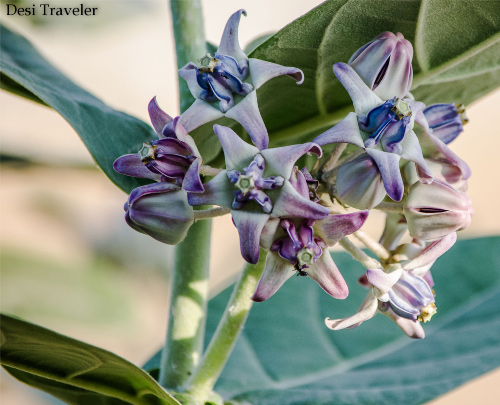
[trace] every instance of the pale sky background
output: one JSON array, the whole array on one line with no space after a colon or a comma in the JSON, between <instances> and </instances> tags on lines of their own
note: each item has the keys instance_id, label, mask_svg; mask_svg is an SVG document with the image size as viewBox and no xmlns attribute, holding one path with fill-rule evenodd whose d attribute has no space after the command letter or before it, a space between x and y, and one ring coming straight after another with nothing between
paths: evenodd
<instances>
[{"instance_id":1,"label":"pale sky background","mask_svg":"<svg viewBox=\"0 0 500 405\"><path fill-rule=\"evenodd\" d=\"M177 77L168 1L151 0L142 2L155 9L154 13L139 13L136 17L96 27L55 26L44 30L34 29L20 18L7 17L2 5L1 16L2 22L22 33L51 61L76 82L113 107L136 116L148 122L147 104L155 94L162 108L173 116L178 112ZM474 203L475 215L471 226L459 236L471 236L500 234L500 216L492 213L492 202L496 208L500 197L500 188L492 185L497 169L498 152L500 145L496 121L500 102L500 91L498 90L468 108L469 123L464 132L452 145L453 150L470 164L473 172L468 191ZM0 95L2 147L4 152L13 153L20 151L41 161L91 163L89 154L70 126L54 111L1 91ZM203 2L207 40L218 44L226 20L236 9L245 8L249 14L240 23L240 41L243 46L259 35L277 30L317 5L320 1L300 0L204 0ZM1 215L3 234L11 236L13 243L22 243L28 238L34 238L23 225L30 219L19 210L19 199L32 189L47 183L55 188L61 187L61 195L69 199L85 213L85 207L93 206L98 197L82 196L80 189L67 179L57 180L57 184L51 184L51 179L33 178L20 184L16 176L3 175ZM497 370L450 393L431 403L435 405L462 405L472 403L490 404L500 396L500 371ZM241 262L238 252L236 232L227 217L215 221L214 242L223 239L227 242L225 249L219 247L212 253L211 268L222 268L226 262L236 266ZM49 251L56 255L80 254L57 242L65 238L41 232L38 237L40 251ZM122 217L121 206L126 196L104 180L101 186L92 186L97 196L105 196L108 205L117 206L116 216ZM122 355L138 363L151 352L136 345L122 348ZM163 339L163 324L157 326L153 319L148 323L153 331L148 338L148 347L158 347ZM99 4L99 11L105 18L116 10L110 3L127 3L127 0L85 1L85 5ZM113 349L113 343L104 337L89 336L93 344ZM375 220L370 230L375 231L380 222ZM88 221L95 220L95 214L88 214ZM82 1L64 1L73 4Z\"/></svg>"}]
</instances>

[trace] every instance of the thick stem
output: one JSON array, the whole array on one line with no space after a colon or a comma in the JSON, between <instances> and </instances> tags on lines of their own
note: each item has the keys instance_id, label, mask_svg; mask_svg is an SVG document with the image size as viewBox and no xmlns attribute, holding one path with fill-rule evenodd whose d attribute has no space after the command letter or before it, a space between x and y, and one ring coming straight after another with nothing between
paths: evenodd
<instances>
[{"instance_id":1,"label":"thick stem","mask_svg":"<svg viewBox=\"0 0 500 405\"><path fill-rule=\"evenodd\" d=\"M171 284L169 318L166 341L162 354L161 366L159 382L162 386L179 390L196 368L202 355L204 340L208 295L208 281L211 227L211 220L197 221L192 225L184 241L176 247Z\"/></svg>"},{"instance_id":2,"label":"thick stem","mask_svg":"<svg viewBox=\"0 0 500 405\"><path fill-rule=\"evenodd\" d=\"M265 265L266 257L266 253L261 249L259 261L256 265L246 264L234 289L221 320L213 337L212 338L198 369L187 384L187 392L194 397L202 402L206 400L210 394L230 355L244 325L252 306L253 302L250 298L256 287Z\"/></svg>"},{"instance_id":3,"label":"thick stem","mask_svg":"<svg viewBox=\"0 0 500 405\"><path fill-rule=\"evenodd\" d=\"M190 62L195 62L206 54L206 43L204 31L204 23L201 2L200 0L170 0L177 59L177 68L181 68ZM194 99L184 79L179 77L180 108L182 113L193 103Z\"/></svg>"},{"instance_id":4,"label":"thick stem","mask_svg":"<svg viewBox=\"0 0 500 405\"><path fill-rule=\"evenodd\" d=\"M159 382L165 387L180 389L194 370L198 363L203 349L207 302L208 298L208 279L211 225L211 220L195 222L191 227L184 241L176 247L171 285L169 317L166 342L162 352L162 357ZM200 0L170 0L177 58L177 65L180 69L187 63L203 56L206 51L202 10ZM179 77L180 104L182 113L192 104L193 98L185 81Z\"/></svg>"}]
</instances>

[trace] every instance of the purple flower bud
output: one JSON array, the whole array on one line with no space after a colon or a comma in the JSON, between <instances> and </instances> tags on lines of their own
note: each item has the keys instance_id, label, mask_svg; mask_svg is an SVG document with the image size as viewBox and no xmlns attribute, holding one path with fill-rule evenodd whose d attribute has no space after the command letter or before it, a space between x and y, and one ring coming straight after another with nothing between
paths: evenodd
<instances>
[{"instance_id":1,"label":"purple flower bud","mask_svg":"<svg viewBox=\"0 0 500 405\"><path fill-rule=\"evenodd\" d=\"M179 187L170 183L156 183L139 187L133 190L124 208L126 212L125 217L126 221L134 230L149 235L155 239L167 244L176 244L181 242L185 237L194 220L193 210L187 201L187 193Z\"/></svg>"},{"instance_id":2,"label":"purple flower bud","mask_svg":"<svg viewBox=\"0 0 500 405\"><path fill-rule=\"evenodd\" d=\"M468 122L468 118L466 117L464 105L452 104L433 104L425 109L423 113L427 121L431 133L442 141L447 144L454 140L463 130L463 125Z\"/></svg>"},{"instance_id":3,"label":"purple flower bud","mask_svg":"<svg viewBox=\"0 0 500 405\"><path fill-rule=\"evenodd\" d=\"M470 224L473 211L471 199L466 194L439 180L436 180L430 184L415 183L410 189L408 198L404 206L404 214L406 218L411 236L425 241L429 241L439 239L453 232L464 229Z\"/></svg>"},{"instance_id":4,"label":"purple flower bud","mask_svg":"<svg viewBox=\"0 0 500 405\"><path fill-rule=\"evenodd\" d=\"M341 202L355 208L362 209L370 209L377 205L384 199L386 192L380 172L376 164L368 154L364 153L355 159L344 164L338 169L336 184L336 194Z\"/></svg>"},{"instance_id":5,"label":"purple flower bud","mask_svg":"<svg viewBox=\"0 0 500 405\"><path fill-rule=\"evenodd\" d=\"M411 64L413 55L413 49L411 43L405 39L401 33L394 34L390 32L383 32L377 36L370 42L362 47L353 54L348 62L365 82L381 99L386 100L396 97L404 97L410 89L412 82L413 73Z\"/></svg>"}]
</instances>

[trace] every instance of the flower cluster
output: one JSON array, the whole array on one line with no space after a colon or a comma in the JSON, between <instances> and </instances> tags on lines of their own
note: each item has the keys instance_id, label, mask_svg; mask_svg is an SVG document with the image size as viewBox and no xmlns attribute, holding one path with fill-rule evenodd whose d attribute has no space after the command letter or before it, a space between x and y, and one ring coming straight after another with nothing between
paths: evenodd
<instances>
[{"instance_id":1,"label":"flower cluster","mask_svg":"<svg viewBox=\"0 0 500 405\"><path fill-rule=\"evenodd\" d=\"M348 251L368 268L359 281L370 290L358 313L346 319L326 320L326 325L333 330L355 327L379 312L391 317L409 337L423 338L422 322L427 322L436 311L430 266L455 243L457 231L469 225L472 213L471 201L465 192L470 169L448 146L462 131L467 120L463 106L452 104L424 105L411 95L413 47L402 35L384 32L355 52L348 63L335 63L333 72L352 98L354 110L335 126L306 143L269 149L269 137L258 107L256 90L267 81L281 75L291 76L300 85L303 80L302 70L247 57L238 44L238 27L243 9L230 16L216 54L202 56L196 63L189 63L179 71L196 100L182 115L173 119L161 110L154 98L149 105L149 114L158 139L144 144L139 152L117 158L114 169L125 175L147 178L156 182L134 189L125 205L126 219L130 227L172 245L182 241L193 221L229 212L238 231L242 257L249 263L257 264L261 250L268 251L264 272L251 298L255 301L267 301L293 274L313 278L326 293L339 300L348 297L348 287L327 249L340 242L352 246ZM189 131L223 116L238 121L248 133L253 144L245 142L232 129L219 125L212 127L224 151L225 167L217 168L206 166ZM380 241L366 244L380 257L364 261L365 254L348 240L348 234L361 238L360 230L372 208L387 211L386 225ZM314 154L321 160L324 148L330 149L334 150L310 172L307 167L300 169L295 164L304 154ZM407 231L411 237L411 243L399 243ZM207 205L220 207L201 211L198 207Z\"/></svg>"}]
</instances>

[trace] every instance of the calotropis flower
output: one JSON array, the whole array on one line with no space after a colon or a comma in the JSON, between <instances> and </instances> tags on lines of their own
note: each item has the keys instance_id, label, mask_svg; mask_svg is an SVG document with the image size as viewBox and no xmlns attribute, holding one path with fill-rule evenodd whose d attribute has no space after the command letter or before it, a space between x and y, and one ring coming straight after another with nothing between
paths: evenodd
<instances>
[{"instance_id":1,"label":"calotropis flower","mask_svg":"<svg viewBox=\"0 0 500 405\"><path fill-rule=\"evenodd\" d=\"M353 102L355 111L349 114L337 125L315 138L313 142L323 145L334 143L349 143L362 148L375 163L379 171L386 191L390 198L396 201L401 201L404 190L404 186L399 166L400 158L415 162L420 181L427 183L432 182L433 177L424 159L418 139L412 128L414 124L415 113L424 108L423 103L403 99L395 98L383 102L361 79L351 66L343 63L336 63L333 68L335 74L348 92ZM352 182L356 180L352 178L344 179L337 175L337 187L341 181ZM357 208L372 208L357 206L353 206Z\"/></svg>"},{"instance_id":2,"label":"calotropis flower","mask_svg":"<svg viewBox=\"0 0 500 405\"><path fill-rule=\"evenodd\" d=\"M357 327L365 321L372 318L378 312L387 316L395 322L409 337L421 339L426 336L420 322L428 322L436 310L432 288L432 279L428 275L430 266L443 254L452 247L456 240L456 234L452 233L443 238L430 244L424 248L411 260L390 265L386 271L379 269L369 269L364 280L371 289L358 311L355 315L342 319L325 319L326 326L333 330L338 330Z\"/></svg>"},{"instance_id":3,"label":"calotropis flower","mask_svg":"<svg viewBox=\"0 0 500 405\"><path fill-rule=\"evenodd\" d=\"M199 169L202 163L202 159L194 141L179 122L179 117L173 119L158 106L154 97L148 105L149 114L154 128L159 138L149 143L144 143L142 149L137 153L122 156L115 161L113 166L116 171L129 176L147 178L160 182L173 182L190 192L203 192L203 185L200 179Z\"/></svg>"},{"instance_id":4,"label":"calotropis flower","mask_svg":"<svg viewBox=\"0 0 500 405\"><path fill-rule=\"evenodd\" d=\"M240 123L249 134L254 144L261 150L267 148L269 140L267 131L258 108L256 90L266 82L275 77L283 75L288 75L295 79L299 85L303 82L303 74L301 70L296 68L283 66L253 58L248 58L241 48L238 41L238 29L241 15L247 13L243 10L239 10L230 17L226 25L218 50L213 57L208 54L200 60L200 67L191 62L178 71L180 76L185 79L192 94L196 99L192 106L181 115L181 123L188 132L204 124L215 120L223 116L233 119Z\"/></svg>"},{"instance_id":5,"label":"calotropis flower","mask_svg":"<svg viewBox=\"0 0 500 405\"><path fill-rule=\"evenodd\" d=\"M241 252L244 259L251 263L257 263L259 255L259 243L263 229L270 218L287 217L302 217L314 220L324 218L330 213L329 209L311 201L296 191L289 180L294 164L298 158L307 153L311 152L321 156L321 148L313 143L308 143L277 148L260 150L244 141L230 128L214 125L214 130L220 141L225 155L226 168L204 185L205 191L201 193L189 193L188 198L190 205L203 205L208 204L231 208L232 219L239 232Z\"/></svg>"},{"instance_id":6,"label":"calotropis flower","mask_svg":"<svg viewBox=\"0 0 500 405\"><path fill-rule=\"evenodd\" d=\"M385 100L395 97L402 98L408 94L412 83L413 75L412 66L413 48L410 42L405 39L401 33L383 32L375 37L372 41L366 44L355 52L351 57L348 62L359 75L366 84L373 90L376 95Z\"/></svg>"},{"instance_id":7,"label":"calotropis flower","mask_svg":"<svg viewBox=\"0 0 500 405\"><path fill-rule=\"evenodd\" d=\"M329 294L335 298L342 299L348 295L348 288L326 247L334 245L347 235L357 231L364 223L368 215L367 211L358 212L342 215L328 215L325 219L317 220L300 218L288 219L276 219L269 221L262 235L261 244L263 248L270 251L267 256L264 272L251 299L258 302L267 300L293 275L308 276L314 280ZM295 168L290 181L296 190L305 198L309 198L309 189L305 175ZM280 224L277 230L273 225L273 221Z\"/></svg>"}]
</instances>

